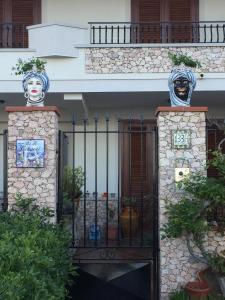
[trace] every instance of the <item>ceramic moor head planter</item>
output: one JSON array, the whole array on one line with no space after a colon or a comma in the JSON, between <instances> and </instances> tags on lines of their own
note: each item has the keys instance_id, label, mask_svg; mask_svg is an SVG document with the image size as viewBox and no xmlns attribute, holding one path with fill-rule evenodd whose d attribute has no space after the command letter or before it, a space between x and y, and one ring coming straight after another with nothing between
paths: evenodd
<instances>
[{"instance_id":1,"label":"ceramic moor head planter","mask_svg":"<svg viewBox=\"0 0 225 300\"><path fill-rule=\"evenodd\" d=\"M27 99L27 106L44 106L44 99L45 95L49 88L49 79L46 73L44 72L31 71L29 72L28 72L24 75L22 85L23 83L24 94Z\"/></svg>"},{"instance_id":2,"label":"ceramic moor head planter","mask_svg":"<svg viewBox=\"0 0 225 300\"><path fill-rule=\"evenodd\" d=\"M178 68L174 68L176 69L173 69L170 75L168 83L170 92L170 96L171 106L190 106L190 104L192 93L195 88L196 84L196 78L192 70L186 68L182 69Z\"/></svg>"}]
</instances>

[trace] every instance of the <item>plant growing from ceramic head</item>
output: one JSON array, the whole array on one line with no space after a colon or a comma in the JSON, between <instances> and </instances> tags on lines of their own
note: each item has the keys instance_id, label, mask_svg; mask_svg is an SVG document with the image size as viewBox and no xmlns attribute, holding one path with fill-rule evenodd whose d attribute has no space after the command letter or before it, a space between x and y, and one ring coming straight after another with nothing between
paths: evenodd
<instances>
[{"instance_id":1,"label":"plant growing from ceramic head","mask_svg":"<svg viewBox=\"0 0 225 300\"><path fill-rule=\"evenodd\" d=\"M168 56L174 64L174 68L173 68L169 77L168 84L170 92L170 96L171 106L190 106L191 97L196 85L196 78L191 68L201 67L200 61L194 60L190 57L183 54L179 55L169 52Z\"/></svg>"},{"instance_id":2,"label":"plant growing from ceramic head","mask_svg":"<svg viewBox=\"0 0 225 300\"><path fill-rule=\"evenodd\" d=\"M15 73L15 75L19 75L24 74L22 83L24 91L24 95L27 100L27 106L44 106L44 99L45 95L49 88L49 79L45 71L45 66L46 62L38 58L31 58L26 61L19 58L16 65L12 69Z\"/></svg>"}]
</instances>

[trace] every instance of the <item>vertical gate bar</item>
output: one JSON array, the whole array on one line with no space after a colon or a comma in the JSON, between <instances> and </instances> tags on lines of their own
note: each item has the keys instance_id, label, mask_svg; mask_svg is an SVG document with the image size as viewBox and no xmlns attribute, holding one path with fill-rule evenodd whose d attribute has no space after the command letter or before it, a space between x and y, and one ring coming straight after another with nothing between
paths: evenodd
<instances>
[{"instance_id":1,"label":"vertical gate bar","mask_svg":"<svg viewBox=\"0 0 225 300\"><path fill-rule=\"evenodd\" d=\"M124 45L126 42L126 25L124 25Z\"/></svg>"},{"instance_id":2,"label":"vertical gate bar","mask_svg":"<svg viewBox=\"0 0 225 300\"><path fill-rule=\"evenodd\" d=\"M86 164L86 131L87 119L85 118L83 123L84 125L84 225L83 223L84 229L83 228L84 232L84 248L86 245L86 183L87 177L86 173L87 175Z\"/></svg>"},{"instance_id":3,"label":"vertical gate bar","mask_svg":"<svg viewBox=\"0 0 225 300\"><path fill-rule=\"evenodd\" d=\"M153 228L155 229L153 233L153 256L154 262L153 260L154 274L155 274L154 279L154 292L156 296L158 296L160 287L159 282L159 256L160 252L159 241L159 232L158 234L159 226L159 218L158 213L159 213L158 192L158 177L157 173L158 167L158 129L156 126L153 132L154 147L153 148L153 178L154 178L153 183L153 199L154 203L153 208L154 212L153 219Z\"/></svg>"},{"instance_id":4,"label":"vertical gate bar","mask_svg":"<svg viewBox=\"0 0 225 300\"><path fill-rule=\"evenodd\" d=\"M119 45L120 41L120 27L118 24L117 29L117 42Z\"/></svg>"},{"instance_id":5,"label":"vertical gate bar","mask_svg":"<svg viewBox=\"0 0 225 300\"><path fill-rule=\"evenodd\" d=\"M222 27L223 29L223 41L222 41L224 44L225 40L225 27L224 23Z\"/></svg>"},{"instance_id":6,"label":"vertical gate bar","mask_svg":"<svg viewBox=\"0 0 225 300\"><path fill-rule=\"evenodd\" d=\"M98 119L96 115L95 120L95 245L96 247L98 243L97 240L97 224L98 220L97 211L97 196L98 198L97 191L97 149L98 151L97 142L97 132L98 126L97 128Z\"/></svg>"},{"instance_id":7,"label":"vertical gate bar","mask_svg":"<svg viewBox=\"0 0 225 300\"><path fill-rule=\"evenodd\" d=\"M6 211L7 211L8 205L8 132L9 131L5 130L3 132L3 139L4 137L3 144L4 142L3 155L4 159L3 164L3 171L4 169L3 178L4 176L3 181L4 190L3 193L3 210Z\"/></svg>"},{"instance_id":8,"label":"vertical gate bar","mask_svg":"<svg viewBox=\"0 0 225 300\"><path fill-rule=\"evenodd\" d=\"M93 28L93 44L95 44L95 26L91 27Z\"/></svg>"},{"instance_id":9,"label":"vertical gate bar","mask_svg":"<svg viewBox=\"0 0 225 300\"><path fill-rule=\"evenodd\" d=\"M212 44L213 38L213 25L211 23L210 27L210 31L211 37L210 41Z\"/></svg>"},{"instance_id":10,"label":"vertical gate bar","mask_svg":"<svg viewBox=\"0 0 225 300\"><path fill-rule=\"evenodd\" d=\"M128 148L129 158L129 203L130 207L129 212L129 244L131 247L132 243L132 219L131 202L131 191L132 193L131 186L131 158L131 138L132 120L130 116L129 121L128 131L129 135L129 144Z\"/></svg>"},{"instance_id":11,"label":"vertical gate bar","mask_svg":"<svg viewBox=\"0 0 225 300\"><path fill-rule=\"evenodd\" d=\"M206 23L204 26L204 43L206 43L206 36L207 38L206 29Z\"/></svg>"},{"instance_id":12,"label":"vertical gate bar","mask_svg":"<svg viewBox=\"0 0 225 300\"><path fill-rule=\"evenodd\" d=\"M143 168L143 124L144 120L143 122L143 117L141 117L141 246L143 246L143 230L144 212L143 197L144 193L143 189L144 189L143 183L144 179Z\"/></svg>"},{"instance_id":13,"label":"vertical gate bar","mask_svg":"<svg viewBox=\"0 0 225 300\"><path fill-rule=\"evenodd\" d=\"M111 44L113 44L114 40L113 42L114 38L113 36L114 32L114 28L112 24L111 29Z\"/></svg>"},{"instance_id":14,"label":"vertical gate bar","mask_svg":"<svg viewBox=\"0 0 225 300\"><path fill-rule=\"evenodd\" d=\"M92 25L90 23L90 30L89 28L90 32L89 35L90 33L90 44L94 43L93 42L92 39Z\"/></svg>"},{"instance_id":15,"label":"vertical gate bar","mask_svg":"<svg viewBox=\"0 0 225 300\"><path fill-rule=\"evenodd\" d=\"M217 43L219 43L219 25L217 23L216 27L217 37Z\"/></svg>"},{"instance_id":16,"label":"vertical gate bar","mask_svg":"<svg viewBox=\"0 0 225 300\"><path fill-rule=\"evenodd\" d=\"M132 42L132 25L131 23L129 28L130 40L130 45Z\"/></svg>"},{"instance_id":17,"label":"vertical gate bar","mask_svg":"<svg viewBox=\"0 0 225 300\"><path fill-rule=\"evenodd\" d=\"M75 123L76 125L75 118L75 114L73 114L72 123L72 150L73 152L72 157L73 175L73 182L72 197L71 202L72 200L72 244L74 248L75 242L75 203L74 199L75 195L75 189L74 191L75 185L74 171L75 167Z\"/></svg>"},{"instance_id":18,"label":"vertical gate bar","mask_svg":"<svg viewBox=\"0 0 225 300\"><path fill-rule=\"evenodd\" d=\"M108 247L108 225L109 217L108 219L109 207L109 199L108 195L109 189L108 190L109 172L109 165L108 167L109 159L109 117L106 117L106 191L107 195L106 204L106 244Z\"/></svg>"},{"instance_id":19,"label":"vertical gate bar","mask_svg":"<svg viewBox=\"0 0 225 300\"><path fill-rule=\"evenodd\" d=\"M120 165L121 157L120 138L121 138L120 133L121 126L120 124L120 120L118 117L118 189L117 193L118 197L117 202L117 221L118 225L117 230L117 245L119 245L120 241L120 182L121 178L120 175L121 169Z\"/></svg>"},{"instance_id":20,"label":"vertical gate bar","mask_svg":"<svg viewBox=\"0 0 225 300\"><path fill-rule=\"evenodd\" d=\"M98 31L99 29L99 44L101 44L101 26L99 25Z\"/></svg>"},{"instance_id":21,"label":"vertical gate bar","mask_svg":"<svg viewBox=\"0 0 225 300\"><path fill-rule=\"evenodd\" d=\"M107 41L108 39L107 35L108 29L107 25L105 25L105 44L109 43Z\"/></svg>"},{"instance_id":22,"label":"vertical gate bar","mask_svg":"<svg viewBox=\"0 0 225 300\"><path fill-rule=\"evenodd\" d=\"M62 217L63 199L62 194L62 178L61 173L62 171L61 166L62 168L61 154L62 156L61 145L62 133L63 132L59 131L58 136L58 186L57 203L57 223L59 223L61 221Z\"/></svg>"},{"instance_id":23,"label":"vertical gate bar","mask_svg":"<svg viewBox=\"0 0 225 300\"><path fill-rule=\"evenodd\" d=\"M136 23L135 32L135 40L137 44L138 42L138 26ZM139 25L140 27L140 24Z\"/></svg>"}]
</instances>

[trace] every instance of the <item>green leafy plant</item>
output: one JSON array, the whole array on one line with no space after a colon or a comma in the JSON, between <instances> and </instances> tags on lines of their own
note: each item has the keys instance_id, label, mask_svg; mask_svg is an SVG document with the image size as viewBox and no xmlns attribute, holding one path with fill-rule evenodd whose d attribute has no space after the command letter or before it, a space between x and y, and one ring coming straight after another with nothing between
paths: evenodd
<instances>
[{"instance_id":1,"label":"green leafy plant","mask_svg":"<svg viewBox=\"0 0 225 300\"><path fill-rule=\"evenodd\" d=\"M67 198L72 199L80 197L82 194L82 189L84 185L84 173L82 167L80 166L74 169L69 166L66 166L64 170L63 179L63 189L64 193L67 193Z\"/></svg>"},{"instance_id":2,"label":"green leafy plant","mask_svg":"<svg viewBox=\"0 0 225 300\"><path fill-rule=\"evenodd\" d=\"M214 151L212 154L212 159L208 163L208 167L211 165L217 168L220 176L217 178L209 178L206 176L199 173L193 174L185 178L182 182L182 186L186 194L178 203L173 203L167 200L166 201L166 206L168 221L162 228L162 238L169 237L175 238L185 236L186 238L188 249L193 258L197 261L204 262L210 266L215 270L224 273L225 269L225 259L214 253L208 253L204 246L204 237L211 228L211 224L207 220L207 213L225 204L225 154L222 154L221 151ZM202 256L196 254L195 247L197 247Z\"/></svg>"},{"instance_id":3,"label":"green leafy plant","mask_svg":"<svg viewBox=\"0 0 225 300\"><path fill-rule=\"evenodd\" d=\"M111 203L108 208L108 214L110 223L111 222L113 222L113 220L116 214L116 209Z\"/></svg>"},{"instance_id":4,"label":"green leafy plant","mask_svg":"<svg viewBox=\"0 0 225 300\"><path fill-rule=\"evenodd\" d=\"M135 197L123 197L123 202L122 202L125 207L136 207L137 202Z\"/></svg>"},{"instance_id":5,"label":"green leafy plant","mask_svg":"<svg viewBox=\"0 0 225 300\"><path fill-rule=\"evenodd\" d=\"M26 60L21 60L23 59L19 58L15 66L13 68L12 66L12 70L16 76L17 75L25 74L30 71L42 72L45 71L45 66L47 62L42 60L38 58L33 57Z\"/></svg>"},{"instance_id":6,"label":"green leafy plant","mask_svg":"<svg viewBox=\"0 0 225 300\"><path fill-rule=\"evenodd\" d=\"M189 298L185 291L183 290L179 291L175 291L170 294L169 300L188 300Z\"/></svg>"},{"instance_id":7,"label":"green leafy plant","mask_svg":"<svg viewBox=\"0 0 225 300\"><path fill-rule=\"evenodd\" d=\"M24 198L20 195L16 196L16 203L11 210L0 214L0 299L9 300L17 300L30 299L41 300L45 299L58 300L64 300L67 294L65 286L71 283L71 276L76 275L76 271L72 264L72 259L69 253L70 238L67 232L61 227L50 222L54 212L48 208L40 208L36 203L34 199L28 198Z\"/></svg>"},{"instance_id":8,"label":"green leafy plant","mask_svg":"<svg viewBox=\"0 0 225 300\"><path fill-rule=\"evenodd\" d=\"M183 54L179 54L173 53L169 51L168 56L171 60L175 66L179 66L183 64L188 67L197 68L197 67L199 68L201 67L201 63L197 60L194 60L189 56Z\"/></svg>"}]
</instances>

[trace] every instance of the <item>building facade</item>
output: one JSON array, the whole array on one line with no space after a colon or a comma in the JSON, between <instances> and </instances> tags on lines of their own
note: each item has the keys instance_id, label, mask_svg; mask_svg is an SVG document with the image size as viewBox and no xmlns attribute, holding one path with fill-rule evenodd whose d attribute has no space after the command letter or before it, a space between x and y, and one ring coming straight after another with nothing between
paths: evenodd
<instances>
[{"instance_id":1,"label":"building facade","mask_svg":"<svg viewBox=\"0 0 225 300\"><path fill-rule=\"evenodd\" d=\"M160 280L160 267L166 258L157 254L159 249L158 234L154 236L153 231L158 230L158 218L153 214L161 207L158 190L158 156L166 146L161 139L158 145L157 121L155 113L158 106L169 107L168 78L173 66L168 53L184 54L201 62L201 68L196 68L197 85L192 98L191 106L208 107L206 118L210 120L223 120L225 113L225 6L224 0L178 0L124 0L120 1L100 0L89 1L71 0L64 1L54 0L15 0L0 0L0 149L0 194L7 194L5 152L8 114L4 111L6 106L22 106L26 105L21 82L22 76L13 75L12 68L19 58L25 60L32 57L38 57L47 61L46 70L50 79L50 89L45 100L45 106L56 105L61 113L59 124L61 132L61 154L64 164L69 164L73 167L81 166L85 170L86 180L83 193L96 201L89 203L86 198L80 199L85 211L80 209L76 217L85 225L72 230L74 241L78 231L83 235L94 224L99 225L102 232L108 218L103 197L107 198L107 207L111 205L115 207L114 221L118 219L123 197L136 197L139 209L140 226L141 246L150 238L144 236L147 231L151 232L154 243L154 250L149 259L157 260L157 266L154 267L155 287ZM161 271L162 277L169 276L170 286L162 280L160 287L163 296L185 284L185 281L194 277L195 272L175 274L170 266L166 272L162 266ZM212 131L207 136L215 148L221 139L221 131ZM201 110L196 118L190 115L194 124L204 122ZM179 121L174 125L168 125L166 120L160 120L161 124L179 129ZM169 172L166 176L173 182L175 174ZM194 155L184 151L180 156ZM184 128L188 126L180 116ZM140 261L146 257L144 253ZM203 163L205 159L201 153ZM90 214L95 209L95 214ZM170 168L165 164L164 168Z\"/></svg>"}]
</instances>

